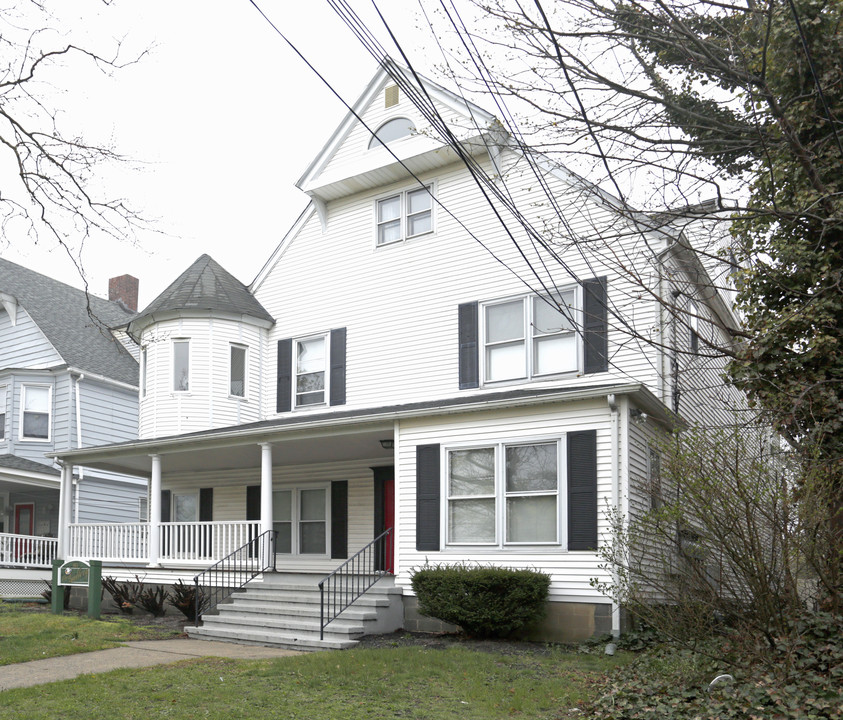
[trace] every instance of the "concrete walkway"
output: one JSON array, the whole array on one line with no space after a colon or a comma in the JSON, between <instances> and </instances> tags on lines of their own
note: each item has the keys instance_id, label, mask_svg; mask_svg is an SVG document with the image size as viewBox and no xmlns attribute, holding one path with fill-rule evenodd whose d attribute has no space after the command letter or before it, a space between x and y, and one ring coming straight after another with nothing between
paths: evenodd
<instances>
[{"instance_id":1,"label":"concrete walkway","mask_svg":"<svg viewBox=\"0 0 843 720\"><path fill-rule=\"evenodd\" d=\"M73 678L80 675L101 673L121 668L138 668L172 663L187 659L205 657L215 657L239 659L264 659L301 654L297 651L277 648L188 639L130 641L116 648L32 661L13 665L0 666L0 691L13 688L33 686Z\"/></svg>"}]
</instances>

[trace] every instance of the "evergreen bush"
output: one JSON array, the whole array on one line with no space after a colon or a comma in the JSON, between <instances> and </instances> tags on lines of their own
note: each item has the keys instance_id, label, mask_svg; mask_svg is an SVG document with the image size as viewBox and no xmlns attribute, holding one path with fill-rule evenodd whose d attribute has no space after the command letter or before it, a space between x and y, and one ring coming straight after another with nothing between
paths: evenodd
<instances>
[{"instance_id":1,"label":"evergreen bush","mask_svg":"<svg viewBox=\"0 0 843 720\"><path fill-rule=\"evenodd\" d=\"M551 578L546 574L533 570L461 565L426 567L416 570L412 578L412 587L418 598L420 613L461 627L468 634L475 637L507 637L544 617Z\"/></svg>"}]
</instances>

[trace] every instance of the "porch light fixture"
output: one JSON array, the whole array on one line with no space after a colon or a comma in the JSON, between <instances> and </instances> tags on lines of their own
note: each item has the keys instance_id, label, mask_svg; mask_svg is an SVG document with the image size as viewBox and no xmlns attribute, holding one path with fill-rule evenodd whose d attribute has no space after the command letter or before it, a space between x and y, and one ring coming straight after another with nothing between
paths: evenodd
<instances>
[{"instance_id":1,"label":"porch light fixture","mask_svg":"<svg viewBox=\"0 0 843 720\"><path fill-rule=\"evenodd\" d=\"M380 443L383 449L390 450L394 449L394 439L380 439Z\"/></svg>"}]
</instances>

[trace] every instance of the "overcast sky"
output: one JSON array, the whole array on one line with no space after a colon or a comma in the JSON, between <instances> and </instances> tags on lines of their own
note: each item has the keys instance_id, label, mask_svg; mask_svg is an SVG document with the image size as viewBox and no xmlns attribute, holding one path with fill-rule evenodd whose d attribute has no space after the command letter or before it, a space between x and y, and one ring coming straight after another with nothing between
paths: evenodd
<instances>
[{"instance_id":1,"label":"overcast sky","mask_svg":"<svg viewBox=\"0 0 843 720\"><path fill-rule=\"evenodd\" d=\"M77 21L98 40L126 36L124 45L129 55L149 45L153 49L138 63L119 71L108 81L89 68L61 76L67 107L93 133L110 138L116 149L137 161L130 171L107 175L110 190L117 190L150 218L157 218L156 231L140 234L137 248L128 243L87 244L82 258L92 292L105 296L109 277L129 273L140 278L140 306L147 304L202 253L208 253L243 282L249 284L306 204L306 197L293 185L345 115L345 108L280 38L247 0L125 0L112 9L86 0L62 0L60 11L75 10ZM323 0L294 3L284 0L262 0L259 5L348 102L354 102L377 69L374 61ZM64 251L44 236L36 247L30 241L6 236L0 248L3 257L81 288L77 270ZM414 36L414 2L383 0L378 4L410 41ZM372 19L371 2L353 1L357 11ZM425 59L418 54L413 60L424 71Z\"/></svg>"}]
</instances>

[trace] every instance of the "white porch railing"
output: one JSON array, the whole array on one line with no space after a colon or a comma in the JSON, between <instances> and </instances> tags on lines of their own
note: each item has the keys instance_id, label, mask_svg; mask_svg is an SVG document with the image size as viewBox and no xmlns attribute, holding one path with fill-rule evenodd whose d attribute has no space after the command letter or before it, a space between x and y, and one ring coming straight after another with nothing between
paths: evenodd
<instances>
[{"instance_id":1,"label":"white porch railing","mask_svg":"<svg viewBox=\"0 0 843 720\"><path fill-rule=\"evenodd\" d=\"M57 551L57 538L0 533L0 565L15 567L31 567L50 568Z\"/></svg>"},{"instance_id":2,"label":"white porch railing","mask_svg":"<svg viewBox=\"0 0 843 720\"><path fill-rule=\"evenodd\" d=\"M162 523L159 528L159 561L164 565L197 564L211 564L232 552L260 534L259 521ZM105 523L101 524L71 524L68 552L68 558L94 559L106 562L118 562L141 563L149 562L149 523Z\"/></svg>"},{"instance_id":3,"label":"white porch railing","mask_svg":"<svg viewBox=\"0 0 843 720\"><path fill-rule=\"evenodd\" d=\"M102 523L100 524L76 524L70 525L69 543L67 552L68 558L91 559L114 562L148 562L148 523Z\"/></svg>"}]
</instances>

